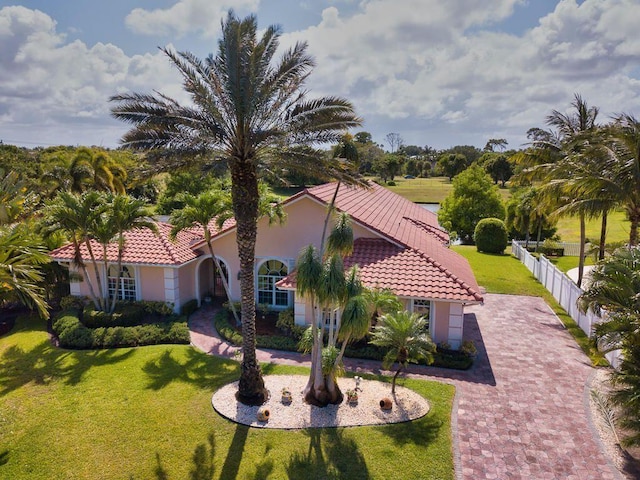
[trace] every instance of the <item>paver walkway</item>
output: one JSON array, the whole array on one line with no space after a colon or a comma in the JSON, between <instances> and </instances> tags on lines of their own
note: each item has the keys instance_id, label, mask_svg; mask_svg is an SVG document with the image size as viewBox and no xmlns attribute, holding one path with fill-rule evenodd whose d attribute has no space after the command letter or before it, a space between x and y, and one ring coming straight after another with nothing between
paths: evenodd
<instances>
[{"instance_id":1,"label":"paver walkway","mask_svg":"<svg viewBox=\"0 0 640 480\"><path fill-rule=\"evenodd\" d=\"M465 316L465 338L473 339L478 347L478 357L473 368L465 372L414 366L410 368L411 375L453 383L457 388L453 417L457 477L464 479L521 479L604 480L621 478L604 453L589 418L587 382L593 371L588 359L543 300L532 297L487 294L484 305L469 307ZM236 349L219 340L212 326L211 311L201 310L190 319L192 344L208 353L231 357ZM259 361L309 366L303 356L295 353L258 350ZM347 370L379 372L379 362L346 359Z\"/></svg>"}]
</instances>

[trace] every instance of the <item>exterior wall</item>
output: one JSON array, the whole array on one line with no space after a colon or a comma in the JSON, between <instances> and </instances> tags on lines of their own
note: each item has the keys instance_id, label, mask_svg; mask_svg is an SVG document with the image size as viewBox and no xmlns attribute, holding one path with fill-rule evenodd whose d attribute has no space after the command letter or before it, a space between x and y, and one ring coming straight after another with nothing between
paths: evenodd
<instances>
[{"instance_id":1,"label":"exterior wall","mask_svg":"<svg viewBox=\"0 0 640 480\"><path fill-rule=\"evenodd\" d=\"M303 198L286 206L287 218L283 225L276 223L269 226L268 219L264 218L259 221L255 255L256 259L256 272L262 262L268 259L277 259L288 265L290 272L294 267L300 250L309 244L313 244L318 247L321 239L326 213L326 207L308 198ZM229 269L229 280L231 295L236 301L240 299L240 291L238 273L240 268L234 230L220 238L214 240L213 247L215 254L226 262ZM365 237L372 238L375 234L357 225L353 225L355 238ZM202 253L208 253L206 247Z\"/></svg>"},{"instance_id":2,"label":"exterior wall","mask_svg":"<svg viewBox=\"0 0 640 480\"><path fill-rule=\"evenodd\" d=\"M432 315L432 321L433 325L432 332L432 338L435 343L445 342L451 344L449 337L449 315L450 303L446 302L439 302L433 301L432 306L433 310Z\"/></svg>"},{"instance_id":3,"label":"exterior wall","mask_svg":"<svg viewBox=\"0 0 640 480\"><path fill-rule=\"evenodd\" d=\"M196 275L196 262L192 262L179 268L179 282L180 286L179 297L180 305L197 298L197 294L195 285L196 281L195 275Z\"/></svg>"},{"instance_id":4,"label":"exterior wall","mask_svg":"<svg viewBox=\"0 0 640 480\"><path fill-rule=\"evenodd\" d=\"M153 301L165 301L164 269L162 267L142 266L137 267L138 271L137 277L139 280L137 287L138 298Z\"/></svg>"}]
</instances>

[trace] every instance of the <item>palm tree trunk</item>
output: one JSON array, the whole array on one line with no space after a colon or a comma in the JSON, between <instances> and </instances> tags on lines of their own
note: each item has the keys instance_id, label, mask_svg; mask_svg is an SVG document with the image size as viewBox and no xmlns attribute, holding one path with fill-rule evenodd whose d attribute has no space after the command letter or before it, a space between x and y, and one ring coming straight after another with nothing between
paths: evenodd
<instances>
[{"instance_id":1,"label":"palm tree trunk","mask_svg":"<svg viewBox=\"0 0 640 480\"><path fill-rule=\"evenodd\" d=\"M237 226L237 234L236 239L240 264L241 315L243 340L242 344L243 356L237 399L244 404L257 405L263 404L268 399L268 393L265 387L260 366L257 360L256 347L254 265L257 230L258 202L259 198L257 177L255 168L250 161L240 161L235 159L229 163L232 180L232 203Z\"/></svg>"},{"instance_id":2,"label":"palm tree trunk","mask_svg":"<svg viewBox=\"0 0 640 480\"><path fill-rule=\"evenodd\" d=\"M350 333L347 333L347 334L342 343L340 351L335 361L334 365L334 369L336 369L340 364L341 363L344 356L345 351L350 338Z\"/></svg>"},{"instance_id":3,"label":"palm tree trunk","mask_svg":"<svg viewBox=\"0 0 640 480\"><path fill-rule=\"evenodd\" d=\"M537 222L537 228L536 247L535 246L536 253L539 249L540 241L541 240L542 228L542 220L540 217Z\"/></svg>"},{"instance_id":4,"label":"palm tree trunk","mask_svg":"<svg viewBox=\"0 0 640 480\"><path fill-rule=\"evenodd\" d=\"M116 301L118 297L120 289L122 272L122 260L124 248L124 241L123 232L120 232L119 236L118 245L117 271L117 273L115 289L109 313L114 313L116 305ZM107 293L108 291L108 284L107 286ZM107 272L107 278L108 274ZM108 282L108 277L107 281Z\"/></svg>"},{"instance_id":5,"label":"palm tree trunk","mask_svg":"<svg viewBox=\"0 0 640 480\"><path fill-rule=\"evenodd\" d=\"M99 310L100 305L98 296L96 295L94 286L92 281L89 275L87 270L86 265L82 259L80 252L80 246L77 239L73 236L73 242L76 260L76 264L80 267L87 282L89 288L90 296L96 310Z\"/></svg>"},{"instance_id":6,"label":"palm tree trunk","mask_svg":"<svg viewBox=\"0 0 640 480\"><path fill-rule=\"evenodd\" d=\"M638 227L640 223L640 207L633 207L628 210L628 216L630 223L630 227L629 246L638 246Z\"/></svg>"},{"instance_id":7,"label":"palm tree trunk","mask_svg":"<svg viewBox=\"0 0 640 480\"><path fill-rule=\"evenodd\" d=\"M391 390L392 395L395 395L395 391L396 383L397 378L404 367L404 364L400 363L398 368L392 379L392 392Z\"/></svg>"},{"instance_id":8,"label":"palm tree trunk","mask_svg":"<svg viewBox=\"0 0 640 480\"><path fill-rule=\"evenodd\" d=\"M96 276L97 285L100 295L98 298L101 311L106 311L105 292L103 288L100 272L97 261L93 252L89 238L85 238L85 243L87 247L94 270L95 278Z\"/></svg>"},{"instance_id":9,"label":"palm tree trunk","mask_svg":"<svg viewBox=\"0 0 640 480\"><path fill-rule=\"evenodd\" d=\"M599 250L598 259L603 260L605 256L606 236L607 232L607 228L608 212L603 210L601 225L601 229L599 246Z\"/></svg>"},{"instance_id":10,"label":"palm tree trunk","mask_svg":"<svg viewBox=\"0 0 640 480\"><path fill-rule=\"evenodd\" d=\"M584 271L585 255L584 256L585 249L586 231L585 216L582 212L580 215L580 240L579 259L578 274L577 285L580 289L582 283Z\"/></svg>"}]
</instances>

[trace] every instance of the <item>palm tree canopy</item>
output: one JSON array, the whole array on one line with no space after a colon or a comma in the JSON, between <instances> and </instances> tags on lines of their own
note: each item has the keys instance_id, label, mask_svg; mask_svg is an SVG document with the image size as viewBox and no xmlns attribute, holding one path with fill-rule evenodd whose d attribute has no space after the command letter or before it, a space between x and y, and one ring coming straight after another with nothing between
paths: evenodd
<instances>
[{"instance_id":1,"label":"palm tree canopy","mask_svg":"<svg viewBox=\"0 0 640 480\"><path fill-rule=\"evenodd\" d=\"M411 313L406 310L382 315L373 330L371 343L378 346L385 347L389 349L383 360L383 365L387 368L396 362L405 365L409 362L416 362L421 359L431 357L431 352L435 351L435 345L426 331L426 319L416 313Z\"/></svg>"},{"instance_id":2,"label":"palm tree canopy","mask_svg":"<svg viewBox=\"0 0 640 480\"><path fill-rule=\"evenodd\" d=\"M361 125L361 119L354 115L351 103L339 97L308 99L304 84L314 65L312 57L307 54L307 45L303 41L284 52L279 61L275 63L274 58L279 45L280 28L273 26L267 28L260 39L257 38L257 19L253 15L241 20L230 11L222 26L223 31L216 56L211 55L202 60L187 52L175 52L167 48L161 49L182 74L184 90L191 96L192 105L182 105L163 94L121 94L110 98L116 105L111 111L115 117L136 126L121 139L124 145L131 148L149 150L166 149L166 155L196 155L213 152L228 161L269 162L276 159L274 149L285 153L279 160L286 161L286 150L316 143L338 142L346 129Z\"/></svg>"},{"instance_id":3,"label":"palm tree canopy","mask_svg":"<svg viewBox=\"0 0 640 480\"><path fill-rule=\"evenodd\" d=\"M18 226L11 228L0 228L0 304L7 300L16 300L30 308L37 310L41 318L48 318L49 315L43 289L41 283L44 277L40 266L50 262L44 246L33 234L22 227Z\"/></svg>"}]
</instances>

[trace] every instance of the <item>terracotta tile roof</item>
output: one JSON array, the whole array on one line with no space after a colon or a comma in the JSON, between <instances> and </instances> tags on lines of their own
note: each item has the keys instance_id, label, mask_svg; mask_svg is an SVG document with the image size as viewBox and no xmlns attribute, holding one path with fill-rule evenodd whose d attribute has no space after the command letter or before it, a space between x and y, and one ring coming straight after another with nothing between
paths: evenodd
<instances>
[{"instance_id":1,"label":"terracotta tile roof","mask_svg":"<svg viewBox=\"0 0 640 480\"><path fill-rule=\"evenodd\" d=\"M440 228L435 214L377 184L371 184L371 189L366 189L341 185L335 203L338 210L347 212L357 222L379 233L390 242L398 244L413 252L403 251L402 255L392 255L394 261L385 266L392 275L400 275L401 270L410 266L415 267L418 254L424 267L433 273L439 272L437 276L439 280L444 282L439 290L439 296L433 298L460 299L465 298L470 301L482 301L477 283L470 266L466 259L448 248L449 234ZM308 195L327 205L335 194L336 183L330 183L307 189L296 196ZM360 249L375 245L361 242ZM361 250L359 258L366 258L365 252ZM381 275L382 271L377 269L375 275Z\"/></svg>"},{"instance_id":2,"label":"terracotta tile roof","mask_svg":"<svg viewBox=\"0 0 640 480\"><path fill-rule=\"evenodd\" d=\"M382 238L358 238L354 243L354 252L345 259L345 267L349 268L357 264L360 269L360 278L364 285L370 288L377 287L390 289L397 295L406 297L473 302L482 301L474 286L466 284L449 272L437 266L424 255L416 250L395 245ZM277 284L279 288L294 290L296 286L295 271Z\"/></svg>"},{"instance_id":3,"label":"terracotta tile roof","mask_svg":"<svg viewBox=\"0 0 640 480\"><path fill-rule=\"evenodd\" d=\"M146 229L126 232L123 262L127 264L142 264L174 266L182 264L198 257L200 254L192 246L202 238L197 229L186 230L178 234L176 242L172 242L168 237L172 226L166 223L157 222L158 234ZM68 244L51 252L50 256L57 261L72 261L74 253L72 244ZM107 248L107 258L109 262L117 262L117 243L113 242ZM91 241L92 249L98 261L102 261L102 247L97 241ZM81 248L83 259L88 262L89 256L87 248L84 244Z\"/></svg>"}]
</instances>

